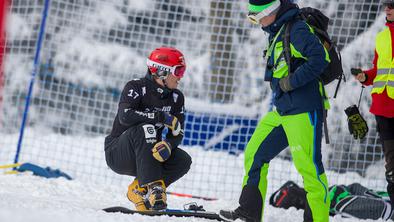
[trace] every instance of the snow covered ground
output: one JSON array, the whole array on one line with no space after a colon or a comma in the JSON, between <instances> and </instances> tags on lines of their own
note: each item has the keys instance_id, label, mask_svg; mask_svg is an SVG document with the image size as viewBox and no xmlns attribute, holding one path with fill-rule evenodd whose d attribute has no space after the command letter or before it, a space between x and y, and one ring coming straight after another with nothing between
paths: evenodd
<instances>
[{"instance_id":1,"label":"snow covered ground","mask_svg":"<svg viewBox=\"0 0 394 222\"><path fill-rule=\"evenodd\" d=\"M26 131L27 135L24 141L23 153L20 157L21 162L30 162L44 167L49 166L54 169L58 168L72 176L74 180L69 181L63 178L49 179L34 176L29 173L14 175L4 174L4 170L0 171L0 222L80 222L101 222L180 221L210 221L196 218L171 218L167 216L155 217L136 215L125 215L118 213L105 213L101 209L113 206L119 206L132 207L125 195L128 184L132 178L115 174L106 167L103 152L103 137L93 138L61 135L30 128ZM219 201L206 201L168 195L168 204L170 208L182 208L185 203L196 202L207 210L216 212L222 209L233 209L237 207L243 172L243 154L236 156L224 152L205 150L201 147L181 147L192 156L193 164L188 174L169 187L169 191L219 198ZM293 180L302 186L299 176L291 162L280 158L276 158L271 161L268 176L268 183L267 198L287 180ZM373 181L378 185L384 175L382 164L368 167L366 178L354 173L339 174L331 171L327 172L330 185L337 184L348 184L356 182L366 185ZM264 222L273 222L302 221L303 211L294 209L284 210L271 207L267 203L264 213ZM11 162L7 156L13 157L15 151L17 135L0 135L2 141L9 141L9 145L0 149L0 166ZM330 220L337 222L355 222L361 220L336 217ZM69 142L77 140L86 145L81 147L74 146ZM38 134L43 134L41 138Z\"/></svg>"},{"instance_id":2,"label":"snow covered ground","mask_svg":"<svg viewBox=\"0 0 394 222\"><path fill-rule=\"evenodd\" d=\"M63 178L53 179L47 179L31 175L31 172L17 175L0 174L0 222L6 222L10 221L15 222L78 222L82 221L87 222L132 222L155 221L210 221L208 220L193 218L175 218L166 216L152 217L137 215L124 215L120 213L105 213L100 209L111 206L120 206L132 207L125 196L125 191L126 187L121 186L107 185L104 183L92 183L76 180L69 181ZM206 201L173 196L168 196L168 204L170 208L182 208L185 203L196 202L209 211L217 211L220 209L231 209L237 207L237 201L220 200L216 201ZM298 211L294 208L287 210L278 209L270 206L266 206L264 214L264 222L273 222L302 221L303 210ZM355 222L361 220L336 217L330 219L330 221L341 222Z\"/></svg>"}]
</instances>

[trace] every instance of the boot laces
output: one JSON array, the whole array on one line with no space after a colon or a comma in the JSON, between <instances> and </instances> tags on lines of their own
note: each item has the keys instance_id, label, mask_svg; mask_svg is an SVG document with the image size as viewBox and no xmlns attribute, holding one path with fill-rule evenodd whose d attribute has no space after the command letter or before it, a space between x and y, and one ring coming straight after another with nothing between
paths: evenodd
<instances>
[{"instance_id":1,"label":"boot laces","mask_svg":"<svg viewBox=\"0 0 394 222\"><path fill-rule=\"evenodd\" d=\"M151 192L153 195L162 195L164 193L164 189L160 186L154 186L156 187L152 187Z\"/></svg>"},{"instance_id":2,"label":"boot laces","mask_svg":"<svg viewBox=\"0 0 394 222\"><path fill-rule=\"evenodd\" d=\"M131 191L137 195L144 197L146 196L147 192L146 191L144 192L138 190L138 189L134 189Z\"/></svg>"}]
</instances>

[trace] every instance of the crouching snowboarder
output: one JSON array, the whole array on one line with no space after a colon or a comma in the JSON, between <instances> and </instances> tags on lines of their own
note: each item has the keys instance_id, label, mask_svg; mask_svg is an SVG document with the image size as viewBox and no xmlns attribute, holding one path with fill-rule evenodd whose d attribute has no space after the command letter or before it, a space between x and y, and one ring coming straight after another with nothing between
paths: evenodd
<instances>
[{"instance_id":1,"label":"crouching snowboarder","mask_svg":"<svg viewBox=\"0 0 394 222\"><path fill-rule=\"evenodd\" d=\"M119 101L117 114L114 120L111 133L105 139L105 154L107 165L116 173L135 177L134 181L129 185L127 195L128 199L135 204L137 210L143 211L152 210L161 210L167 208L166 197L166 188L186 174L189 170L192 162L191 157L183 150L178 147L183 138L184 120L184 95L177 87L185 71L186 66L183 54L178 50L174 48L161 47L152 51L147 61L148 70L145 77L130 81L125 85ZM162 133L165 128L169 130L163 139Z\"/></svg>"}]
</instances>

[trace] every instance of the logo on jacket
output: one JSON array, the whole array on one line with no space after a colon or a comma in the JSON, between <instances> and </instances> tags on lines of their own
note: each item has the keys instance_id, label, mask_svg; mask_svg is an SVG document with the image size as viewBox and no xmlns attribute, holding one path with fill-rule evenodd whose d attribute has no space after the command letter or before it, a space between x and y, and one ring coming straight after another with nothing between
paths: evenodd
<instances>
[{"instance_id":1,"label":"logo on jacket","mask_svg":"<svg viewBox=\"0 0 394 222\"><path fill-rule=\"evenodd\" d=\"M150 113L148 109L146 112L136 111L135 110L135 114L137 114L141 116L146 117L150 119L154 119L155 118L155 114L154 113ZM126 108L125 111L126 113L127 111L131 109L128 109L126 112Z\"/></svg>"},{"instance_id":2,"label":"logo on jacket","mask_svg":"<svg viewBox=\"0 0 394 222\"><path fill-rule=\"evenodd\" d=\"M171 106L164 106L161 111L168 112L172 111L171 110Z\"/></svg>"},{"instance_id":3,"label":"logo on jacket","mask_svg":"<svg viewBox=\"0 0 394 222\"><path fill-rule=\"evenodd\" d=\"M173 97L174 103L176 103L179 95L177 93L173 93Z\"/></svg>"},{"instance_id":4,"label":"logo on jacket","mask_svg":"<svg viewBox=\"0 0 394 222\"><path fill-rule=\"evenodd\" d=\"M297 145L295 146L290 146L290 149L292 152L301 151L302 149L301 145Z\"/></svg>"},{"instance_id":5,"label":"logo on jacket","mask_svg":"<svg viewBox=\"0 0 394 222\"><path fill-rule=\"evenodd\" d=\"M146 139L146 143L153 144L157 142L157 139L155 138L151 138L153 139Z\"/></svg>"},{"instance_id":6,"label":"logo on jacket","mask_svg":"<svg viewBox=\"0 0 394 222\"><path fill-rule=\"evenodd\" d=\"M156 139L156 131L154 125L148 124L142 126L144 131L145 137L146 139L150 139L152 138Z\"/></svg>"},{"instance_id":7,"label":"logo on jacket","mask_svg":"<svg viewBox=\"0 0 394 222\"><path fill-rule=\"evenodd\" d=\"M146 87L143 87L142 90L142 95L144 96L146 93Z\"/></svg>"}]
</instances>

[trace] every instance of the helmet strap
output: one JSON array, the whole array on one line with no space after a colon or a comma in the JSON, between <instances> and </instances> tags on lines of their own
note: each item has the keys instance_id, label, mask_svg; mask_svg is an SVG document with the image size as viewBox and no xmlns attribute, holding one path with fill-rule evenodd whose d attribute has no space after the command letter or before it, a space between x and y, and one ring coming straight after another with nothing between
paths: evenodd
<instances>
[{"instance_id":1,"label":"helmet strap","mask_svg":"<svg viewBox=\"0 0 394 222\"><path fill-rule=\"evenodd\" d=\"M164 92L163 90L162 98L164 98L168 96L171 91L172 93L172 90L171 89L167 87L167 84L165 80L161 79L163 81L164 87L162 85ZM160 79L157 75L153 74L149 71L148 71L146 75L146 78L157 84L160 84L156 82L156 78Z\"/></svg>"},{"instance_id":2,"label":"helmet strap","mask_svg":"<svg viewBox=\"0 0 394 222\"><path fill-rule=\"evenodd\" d=\"M166 77L165 79L162 79L162 80L164 84L165 88L168 88L166 81Z\"/></svg>"},{"instance_id":3,"label":"helmet strap","mask_svg":"<svg viewBox=\"0 0 394 222\"><path fill-rule=\"evenodd\" d=\"M155 74L150 75L154 78L152 79L157 79L161 80L165 89L171 90L172 89L168 88L166 81L167 77L166 78L162 78Z\"/></svg>"}]
</instances>

